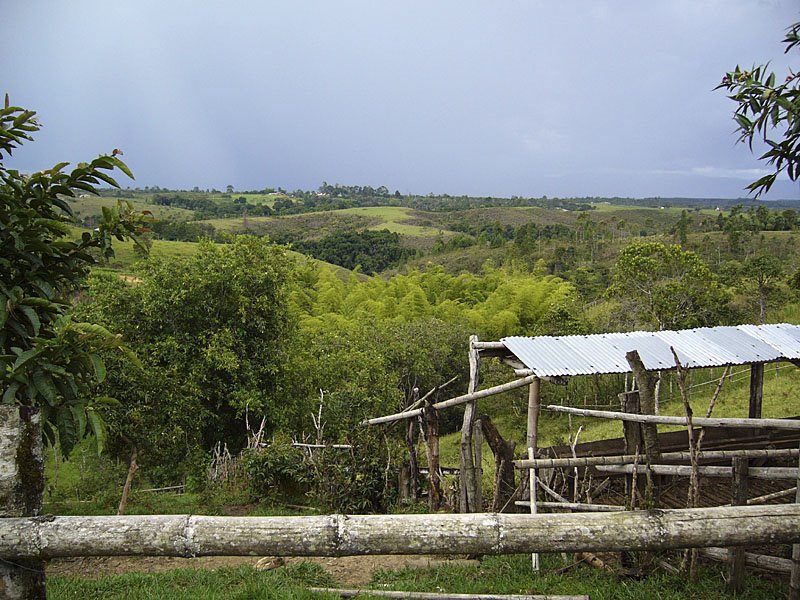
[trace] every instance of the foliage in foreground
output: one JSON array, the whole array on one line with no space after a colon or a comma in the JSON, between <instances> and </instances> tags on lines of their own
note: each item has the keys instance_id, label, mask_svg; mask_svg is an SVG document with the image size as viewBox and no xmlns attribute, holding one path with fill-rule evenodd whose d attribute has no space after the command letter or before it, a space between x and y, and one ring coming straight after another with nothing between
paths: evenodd
<instances>
[{"instance_id":1,"label":"foliage in foreground","mask_svg":"<svg viewBox=\"0 0 800 600\"><path fill-rule=\"evenodd\" d=\"M91 391L93 380L102 381L107 373L101 351L112 352L128 362L136 362L117 336L96 324L75 322L69 317L70 296L80 288L90 266L98 263L96 251L106 258L113 256L112 239L138 238L144 223L127 202L113 208L104 207L102 220L92 233L84 232L80 240L71 240L72 231L69 225L73 216L69 201L80 193L96 194L96 188L101 182L118 188L117 182L107 173L118 169L132 178L126 165L117 157L118 151L82 164L67 172L68 163L60 163L49 169L26 175L5 167L2 161L40 129L34 112L10 105L7 94L4 107L0 111L0 387L3 391L1 403L39 407L43 413L46 431L51 442L58 436L64 455L89 429L94 433L100 448L105 437L105 428Z\"/></svg>"},{"instance_id":2,"label":"foliage in foreground","mask_svg":"<svg viewBox=\"0 0 800 600\"><path fill-rule=\"evenodd\" d=\"M772 167L772 171L748 185L747 189L759 196L770 189L779 175L785 172L791 181L796 181L800 175L800 73L790 70L783 81L778 81L774 72L768 72L766 65L756 66L749 70L742 69L737 65L733 71L727 73L718 87L726 89L737 106L734 115L741 142L746 142L752 150L754 140L760 140L768 149L759 157ZM789 27L784 41L787 53L800 44L800 23L795 23Z\"/></svg>"}]
</instances>

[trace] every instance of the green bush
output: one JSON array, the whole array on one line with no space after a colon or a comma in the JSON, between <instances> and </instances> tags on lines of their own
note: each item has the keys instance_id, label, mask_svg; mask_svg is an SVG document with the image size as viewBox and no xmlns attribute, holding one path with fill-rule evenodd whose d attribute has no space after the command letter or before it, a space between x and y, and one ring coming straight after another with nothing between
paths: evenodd
<instances>
[{"instance_id":1,"label":"green bush","mask_svg":"<svg viewBox=\"0 0 800 600\"><path fill-rule=\"evenodd\" d=\"M311 472L304 460L304 454L299 448L293 447L291 441L285 437L277 437L270 445L264 448L245 451L242 457L244 461L248 480L248 487L255 496L261 499L265 498L291 500L304 496L311 480Z\"/></svg>"}]
</instances>

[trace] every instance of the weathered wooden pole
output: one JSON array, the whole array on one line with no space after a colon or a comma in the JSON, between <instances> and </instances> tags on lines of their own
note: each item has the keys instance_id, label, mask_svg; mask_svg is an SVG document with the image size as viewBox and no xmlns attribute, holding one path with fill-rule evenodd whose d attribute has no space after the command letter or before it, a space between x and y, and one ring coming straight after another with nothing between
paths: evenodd
<instances>
[{"instance_id":1,"label":"weathered wooden pole","mask_svg":"<svg viewBox=\"0 0 800 600\"><path fill-rule=\"evenodd\" d=\"M0 525L8 519L24 517L37 517L41 514L44 486L41 416L38 409L0 404ZM0 597L7 599L23 599L46 598L44 562L35 558L20 557L12 562L0 561Z\"/></svg>"},{"instance_id":2,"label":"weathered wooden pole","mask_svg":"<svg viewBox=\"0 0 800 600\"><path fill-rule=\"evenodd\" d=\"M800 600L800 543L794 543L792 550L792 560L793 564L790 576L790 591L789 596L790 600ZM798 473L795 498L795 505L800 507L800 461L798 464Z\"/></svg>"},{"instance_id":3,"label":"weathered wooden pole","mask_svg":"<svg viewBox=\"0 0 800 600\"><path fill-rule=\"evenodd\" d=\"M541 380L537 378L529 385L529 394L527 420L527 456L529 460L535 459L538 447L538 421L540 412L541 398ZM537 506L537 477L536 470L532 468L529 471L529 491L530 513L534 515L538 513ZM539 571L540 567L540 558L538 553L533 553L531 557L533 571Z\"/></svg>"},{"instance_id":4,"label":"weathered wooden pole","mask_svg":"<svg viewBox=\"0 0 800 600\"><path fill-rule=\"evenodd\" d=\"M749 411L749 418L761 418L762 412L763 387L764 375L764 363L751 363L750 384Z\"/></svg>"},{"instance_id":5,"label":"weathered wooden pole","mask_svg":"<svg viewBox=\"0 0 800 600\"><path fill-rule=\"evenodd\" d=\"M661 550L694 547L791 544L800 542L800 504L781 505L569 514L496 514L337 515L293 517L228 517L177 515L85 516L0 518L0 558L9 560L88 556L150 555L155 556L338 556L378 554L512 554L538 552Z\"/></svg>"},{"instance_id":6,"label":"weathered wooden pole","mask_svg":"<svg viewBox=\"0 0 800 600\"><path fill-rule=\"evenodd\" d=\"M748 458L734 458L732 462L732 485L731 504L735 506L747 505L748 496ZM741 547L729 548L729 567L728 571L729 577L728 581L729 591L735 594L741 594L744 589L746 570L746 562L745 549Z\"/></svg>"},{"instance_id":7,"label":"weathered wooden pole","mask_svg":"<svg viewBox=\"0 0 800 600\"><path fill-rule=\"evenodd\" d=\"M599 418L646 423L687 426L688 422L686 417L656 415L629 414L621 412L587 409L556 405L546 405L541 408L551 411ZM748 429L757 428L764 428L780 430L800 430L800 419L787 419L763 418L758 420L746 418L724 418L720 417L710 418L693 417L692 422L695 427L740 428Z\"/></svg>"},{"instance_id":8,"label":"weathered wooden pole","mask_svg":"<svg viewBox=\"0 0 800 600\"><path fill-rule=\"evenodd\" d=\"M476 505L476 478L472 442L473 424L477 409L476 405L477 401L473 399L466 404L462 426L460 449L460 513L478 512L481 508ZM479 351L474 347L474 343L478 341L478 336L472 335L469 339L469 355L470 377L468 388L468 394L472 394L477 390L479 375Z\"/></svg>"},{"instance_id":9,"label":"weathered wooden pole","mask_svg":"<svg viewBox=\"0 0 800 600\"><path fill-rule=\"evenodd\" d=\"M418 494L418 481L419 469L416 448L416 433L417 425L414 420L409 420L406 432L406 441L409 451L409 493L413 501L416 501ZM412 392L411 400L414 405L419 399L419 389L415 387Z\"/></svg>"}]
</instances>

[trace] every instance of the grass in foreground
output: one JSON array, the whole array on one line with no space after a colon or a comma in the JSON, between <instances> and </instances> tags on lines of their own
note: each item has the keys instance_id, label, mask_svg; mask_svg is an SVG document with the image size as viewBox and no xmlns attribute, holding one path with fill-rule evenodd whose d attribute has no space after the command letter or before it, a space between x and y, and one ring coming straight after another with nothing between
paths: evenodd
<instances>
[{"instance_id":1,"label":"grass in foreground","mask_svg":"<svg viewBox=\"0 0 800 600\"><path fill-rule=\"evenodd\" d=\"M542 556L542 571L538 574L532 573L528 554L506 557L488 557L477 567L455 565L421 570L377 571L370 586L375 589L429 592L517 594L589 594L593 600L618 599L647 599L674 600L692 598L710 600L731 598L727 592L723 568L713 565L701 566L699 582L693 584L685 574L672 575L657 571L642 580L622 578L615 573L579 565L563 573L557 572L567 564L557 555ZM48 597L60 599L79 598L181 599L258 598L305 600L338 598L332 594L312 594L307 587L337 587L328 573L319 565L307 562L265 572L246 567L206 571L185 569L156 574L130 574L106 576L95 579L55 576L48 579ZM784 597L789 590L786 582L751 577L746 582L745 594L738 597L761 600Z\"/></svg>"}]
</instances>

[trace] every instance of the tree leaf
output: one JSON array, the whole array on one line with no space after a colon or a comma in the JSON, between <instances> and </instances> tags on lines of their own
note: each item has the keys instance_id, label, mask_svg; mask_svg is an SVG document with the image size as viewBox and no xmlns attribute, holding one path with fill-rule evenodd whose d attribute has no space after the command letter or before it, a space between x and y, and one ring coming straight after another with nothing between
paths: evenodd
<instances>
[{"instance_id":1,"label":"tree leaf","mask_svg":"<svg viewBox=\"0 0 800 600\"><path fill-rule=\"evenodd\" d=\"M93 365L96 377L98 383L102 383L106 377L106 368L104 362L100 356L95 353L91 353L89 357Z\"/></svg>"},{"instance_id":2,"label":"tree leaf","mask_svg":"<svg viewBox=\"0 0 800 600\"><path fill-rule=\"evenodd\" d=\"M20 305L19 308L22 313L26 316L28 320L31 324L33 328L33 333L34 337L38 336L41 325L39 318L36 312L32 307L24 305Z\"/></svg>"},{"instance_id":3,"label":"tree leaf","mask_svg":"<svg viewBox=\"0 0 800 600\"><path fill-rule=\"evenodd\" d=\"M86 408L86 414L91 429L95 437L97 453L101 454L105 447L107 440L107 428L105 423L100 414L91 406Z\"/></svg>"},{"instance_id":4,"label":"tree leaf","mask_svg":"<svg viewBox=\"0 0 800 600\"><path fill-rule=\"evenodd\" d=\"M54 406L58 393L58 392L50 374L42 370L37 369L32 376L33 383L35 388L45 399L50 406Z\"/></svg>"}]
</instances>

